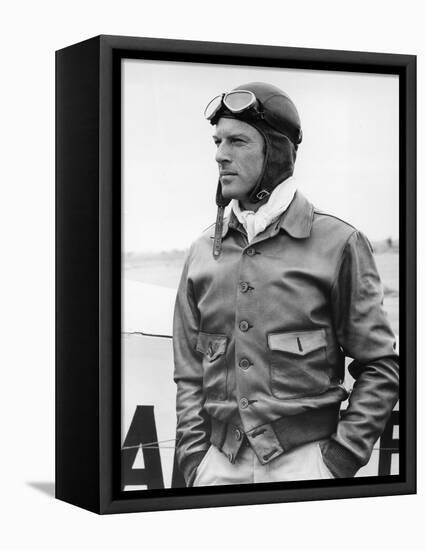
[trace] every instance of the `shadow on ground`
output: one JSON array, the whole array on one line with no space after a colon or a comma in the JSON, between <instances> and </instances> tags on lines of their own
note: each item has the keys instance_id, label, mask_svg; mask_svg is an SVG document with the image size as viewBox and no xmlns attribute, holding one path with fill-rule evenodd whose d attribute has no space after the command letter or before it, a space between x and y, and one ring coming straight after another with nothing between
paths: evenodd
<instances>
[{"instance_id":1,"label":"shadow on ground","mask_svg":"<svg viewBox=\"0 0 426 550\"><path fill-rule=\"evenodd\" d=\"M55 496L55 483L51 481L42 482L30 481L26 483L28 484L27 485L32 488L38 490L43 493L52 498L56 497Z\"/></svg>"}]
</instances>

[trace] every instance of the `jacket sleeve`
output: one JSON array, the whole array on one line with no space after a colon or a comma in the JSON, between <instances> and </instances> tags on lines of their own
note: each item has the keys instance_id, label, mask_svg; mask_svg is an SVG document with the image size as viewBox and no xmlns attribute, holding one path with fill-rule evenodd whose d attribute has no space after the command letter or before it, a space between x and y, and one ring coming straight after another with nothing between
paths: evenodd
<instances>
[{"instance_id":1,"label":"jacket sleeve","mask_svg":"<svg viewBox=\"0 0 426 550\"><path fill-rule=\"evenodd\" d=\"M175 304L173 327L173 345L175 369L174 374L174 380L177 386L176 408L177 418L176 444L177 460L188 487L192 484L198 466L210 446L210 430L208 417L203 409L204 404L202 356L196 349L199 326L199 313L194 295L192 282L188 278L188 269L190 261L190 254L189 254L183 270Z\"/></svg>"},{"instance_id":2,"label":"jacket sleeve","mask_svg":"<svg viewBox=\"0 0 426 550\"><path fill-rule=\"evenodd\" d=\"M335 434L322 447L324 462L336 477L353 477L358 469L369 461L374 444L383 432L387 421L398 399L399 369L395 338L383 309L383 291L369 242L364 235L355 231L348 240L344 249L340 266L332 291L331 297L334 321L338 341L346 356L353 359L348 368L355 381L349 400L347 409L343 411Z\"/></svg>"}]
</instances>

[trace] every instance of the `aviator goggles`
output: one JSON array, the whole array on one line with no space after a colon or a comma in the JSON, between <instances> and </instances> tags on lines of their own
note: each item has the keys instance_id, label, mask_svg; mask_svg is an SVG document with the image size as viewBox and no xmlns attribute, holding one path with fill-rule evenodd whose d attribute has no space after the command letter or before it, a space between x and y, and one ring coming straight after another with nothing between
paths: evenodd
<instances>
[{"instance_id":1,"label":"aviator goggles","mask_svg":"<svg viewBox=\"0 0 426 550\"><path fill-rule=\"evenodd\" d=\"M213 98L208 104L204 111L204 115L207 120L212 121L222 107L223 106L234 114L239 114L246 111L250 111L257 116L262 117L262 112L259 108L259 102L253 92L246 90L236 90L225 93L223 93Z\"/></svg>"}]
</instances>

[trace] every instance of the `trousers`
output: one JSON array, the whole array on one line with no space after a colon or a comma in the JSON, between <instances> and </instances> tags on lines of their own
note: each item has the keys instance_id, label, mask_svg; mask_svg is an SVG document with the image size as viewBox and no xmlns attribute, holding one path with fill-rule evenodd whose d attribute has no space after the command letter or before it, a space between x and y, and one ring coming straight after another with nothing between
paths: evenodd
<instances>
[{"instance_id":1,"label":"trousers","mask_svg":"<svg viewBox=\"0 0 426 550\"><path fill-rule=\"evenodd\" d=\"M288 452L284 453L265 465L260 462L250 446L242 446L234 464L231 463L226 456L213 445L211 445L197 469L193 486L240 484L303 480L330 479L335 478L325 464L323 460L319 442L312 442L300 446Z\"/></svg>"}]
</instances>

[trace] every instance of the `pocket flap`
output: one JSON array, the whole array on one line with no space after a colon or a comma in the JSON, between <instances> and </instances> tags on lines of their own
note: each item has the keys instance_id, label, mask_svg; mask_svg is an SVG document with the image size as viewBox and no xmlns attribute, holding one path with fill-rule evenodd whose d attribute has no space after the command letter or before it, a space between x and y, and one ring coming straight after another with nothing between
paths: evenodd
<instances>
[{"instance_id":1,"label":"pocket flap","mask_svg":"<svg viewBox=\"0 0 426 550\"><path fill-rule=\"evenodd\" d=\"M303 356L311 352L321 348L326 347L326 334L324 328L312 331L287 332L268 334L268 345L271 350L282 351Z\"/></svg>"},{"instance_id":2,"label":"pocket flap","mask_svg":"<svg viewBox=\"0 0 426 550\"><path fill-rule=\"evenodd\" d=\"M200 332L198 336L196 350L203 354L209 361L213 361L217 358L225 353L227 345L227 337L224 335L212 334Z\"/></svg>"}]
</instances>

